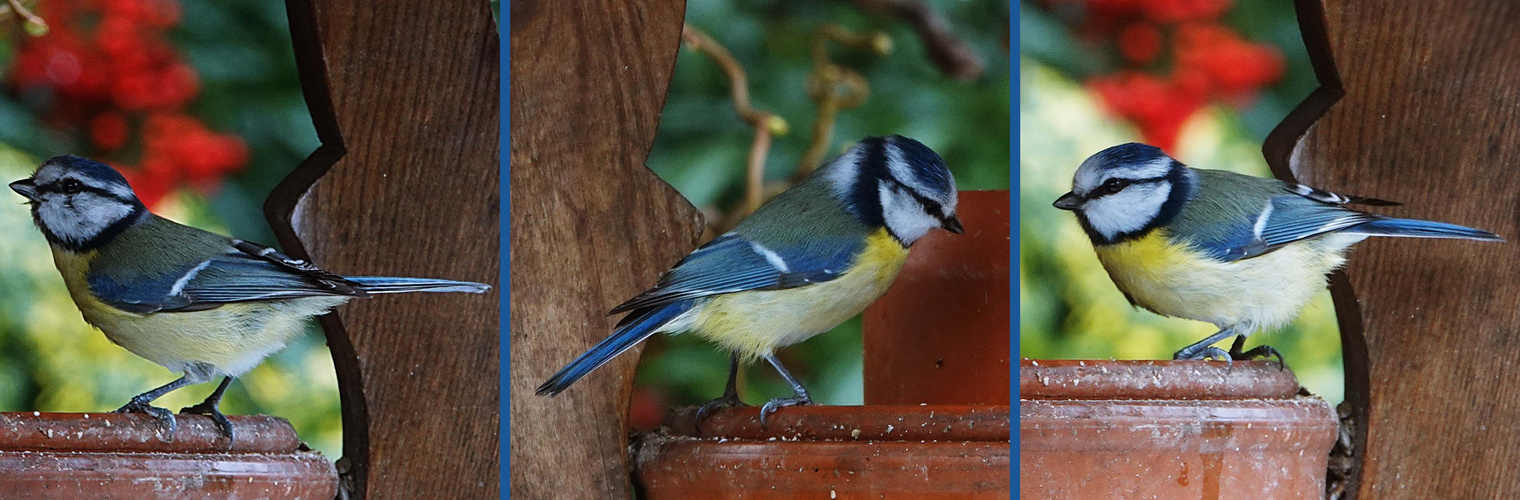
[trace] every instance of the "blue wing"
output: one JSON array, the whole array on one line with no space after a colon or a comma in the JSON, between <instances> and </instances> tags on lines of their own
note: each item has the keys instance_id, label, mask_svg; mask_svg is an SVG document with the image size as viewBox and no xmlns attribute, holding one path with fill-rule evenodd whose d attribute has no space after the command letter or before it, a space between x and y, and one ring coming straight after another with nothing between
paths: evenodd
<instances>
[{"instance_id":1,"label":"blue wing","mask_svg":"<svg viewBox=\"0 0 1520 500\"><path fill-rule=\"evenodd\" d=\"M1213 238L1193 238L1194 246L1215 258L1226 262L1250 258L1270 252L1290 243L1344 230L1369 222L1385 219L1380 216L1351 210L1295 193L1271 197L1269 203L1251 217L1224 221L1230 228L1212 232Z\"/></svg>"},{"instance_id":2,"label":"blue wing","mask_svg":"<svg viewBox=\"0 0 1520 500\"><path fill-rule=\"evenodd\" d=\"M859 238L810 239L805 244L788 246L759 244L738 234L728 233L711 241L683 259L672 269L661 276L655 287L614 308L613 314L696 298L752 290L769 290L793 288L835 279L845 271L865 243Z\"/></svg>"},{"instance_id":3,"label":"blue wing","mask_svg":"<svg viewBox=\"0 0 1520 500\"><path fill-rule=\"evenodd\" d=\"M226 303L291 299L316 296L333 295L362 296L366 294L361 285L286 256L270 248L234 239L227 253L212 256L202 261L189 263L152 276L135 278L129 283L121 283L109 275L95 274L86 277L93 295L100 300L118 309L138 313L197 311L214 308Z\"/></svg>"}]
</instances>

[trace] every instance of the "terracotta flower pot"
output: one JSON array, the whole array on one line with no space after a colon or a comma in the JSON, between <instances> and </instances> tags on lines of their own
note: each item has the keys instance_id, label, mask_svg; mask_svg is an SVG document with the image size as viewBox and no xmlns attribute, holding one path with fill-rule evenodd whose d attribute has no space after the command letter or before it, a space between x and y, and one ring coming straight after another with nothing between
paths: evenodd
<instances>
[{"instance_id":1,"label":"terracotta flower pot","mask_svg":"<svg viewBox=\"0 0 1520 500\"><path fill-rule=\"evenodd\" d=\"M1295 377L1272 362L1235 362L1232 367L1220 362L1053 360L1023 360L1020 372L1021 498L1203 498L1301 499L1323 497L1329 452L1337 436L1338 422L1334 410L1323 399L1302 395Z\"/></svg>"},{"instance_id":2,"label":"terracotta flower pot","mask_svg":"<svg viewBox=\"0 0 1520 500\"><path fill-rule=\"evenodd\" d=\"M153 418L138 414L67 414L23 412L0 414L0 498L206 498L333 499L337 494L338 479L334 464L318 453L304 449L290 424L281 418L264 416L230 416L237 438L231 444L206 416L180 416L177 431L171 435Z\"/></svg>"},{"instance_id":3,"label":"terracotta flower pot","mask_svg":"<svg viewBox=\"0 0 1520 500\"><path fill-rule=\"evenodd\" d=\"M670 419L665 432L640 435L633 446L634 478L642 499L735 498L918 498L1007 499L1011 485L1011 425L1009 361L1009 191L962 191L958 213L967 231L961 235L934 233L917 243L892 289L865 313L865 406L786 407L771 416L770 428L761 428L755 407L719 411L695 429L690 409Z\"/></svg>"},{"instance_id":4,"label":"terracotta flower pot","mask_svg":"<svg viewBox=\"0 0 1520 500\"><path fill-rule=\"evenodd\" d=\"M966 231L961 235L935 230L915 245L894 285L863 316L864 343L865 404L983 404L1006 405L1010 404L1010 309L1011 299L1010 252L1010 196L1007 190L960 192L957 212Z\"/></svg>"}]
</instances>

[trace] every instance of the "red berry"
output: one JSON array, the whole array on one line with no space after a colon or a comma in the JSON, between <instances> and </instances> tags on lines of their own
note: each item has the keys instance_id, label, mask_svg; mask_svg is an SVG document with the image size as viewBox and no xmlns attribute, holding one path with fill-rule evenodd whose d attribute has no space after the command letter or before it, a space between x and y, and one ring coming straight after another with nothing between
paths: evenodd
<instances>
[{"instance_id":1,"label":"red berry","mask_svg":"<svg viewBox=\"0 0 1520 500\"><path fill-rule=\"evenodd\" d=\"M120 147L126 142L129 132L128 122L121 114L113 112L107 112L96 116L90 123L90 137L97 147L107 151L115 150Z\"/></svg>"}]
</instances>

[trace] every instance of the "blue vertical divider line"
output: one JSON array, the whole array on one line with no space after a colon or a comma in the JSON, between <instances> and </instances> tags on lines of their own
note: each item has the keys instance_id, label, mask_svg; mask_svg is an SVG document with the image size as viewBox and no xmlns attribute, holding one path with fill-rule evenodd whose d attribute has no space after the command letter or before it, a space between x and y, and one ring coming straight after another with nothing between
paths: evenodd
<instances>
[{"instance_id":1,"label":"blue vertical divider line","mask_svg":"<svg viewBox=\"0 0 1520 500\"><path fill-rule=\"evenodd\" d=\"M1011 191L1009 212L1013 226L1017 226L1021 215L1019 211L1021 194L1019 169L1020 147L1018 126L1020 77L1018 70L1019 62L1019 23L1017 6L1009 4L1010 48L1009 52L1010 62L1008 69L1010 73L1010 108L1009 112L1010 128L1009 146L1010 150ZM1010 417L1013 421L1010 426L1010 498L1017 498L1019 489L1019 467L1020 463L1018 414L1019 410L1019 330L1019 297L1016 279L1010 279L1010 285L1013 289L1010 295L1010 368L1011 372L1010 384L1011 400ZM1010 269L1017 270L1020 262L1019 232L1010 231Z\"/></svg>"},{"instance_id":2,"label":"blue vertical divider line","mask_svg":"<svg viewBox=\"0 0 1520 500\"><path fill-rule=\"evenodd\" d=\"M500 254L498 286L500 291L499 392L500 411L499 416L499 491L501 499L510 498L510 462L509 458L510 442L510 334L510 203L510 110L510 6L500 9L498 24L500 68L501 82L499 83L501 120L499 132L500 170L500 189L499 242Z\"/></svg>"}]
</instances>

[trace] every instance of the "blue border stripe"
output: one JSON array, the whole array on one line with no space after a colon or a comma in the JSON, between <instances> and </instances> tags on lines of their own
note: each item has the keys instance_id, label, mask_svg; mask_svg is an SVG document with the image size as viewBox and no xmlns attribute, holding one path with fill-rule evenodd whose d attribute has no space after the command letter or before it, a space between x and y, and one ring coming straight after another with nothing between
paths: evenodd
<instances>
[{"instance_id":1,"label":"blue border stripe","mask_svg":"<svg viewBox=\"0 0 1520 500\"><path fill-rule=\"evenodd\" d=\"M1020 146L1018 125L1020 79L1018 54L1020 35L1019 12L1016 6L1009 4L1010 46L1009 63L1010 81L1010 107L1009 111L1010 129L1009 143L1010 153L1010 187L1011 191L1009 213L1015 228L1019 227L1018 222L1021 193L1021 177L1019 173ZM1012 406L1010 418L1014 419L1010 431L1010 498L1017 498L1019 494L1020 442L1018 415L1020 411L1019 398L1020 337L1018 329L1020 313L1018 307L1019 300L1017 279L1010 279L1010 316L1010 367L1011 373L1010 394ZM1020 232L1014 230L1011 234L1010 257L1010 269L1017 269L1020 261Z\"/></svg>"},{"instance_id":2,"label":"blue border stripe","mask_svg":"<svg viewBox=\"0 0 1520 500\"><path fill-rule=\"evenodd\" d=\"M510 160L510 25L510 3L504 0L500 13L498 26L501 81L499 85L501 118L499 133L500 169L500 195L499 236L500 259L498 284L500 288L499 395L500 408L499 419L499 490L501 499L510 498L510 364L510 299L511 295L510 274Z\"/></svg>"}]
</instances>

